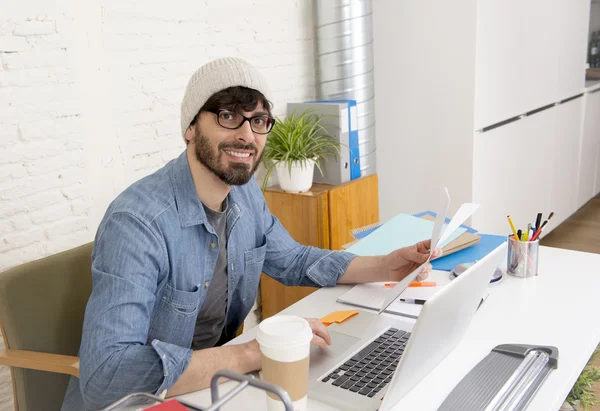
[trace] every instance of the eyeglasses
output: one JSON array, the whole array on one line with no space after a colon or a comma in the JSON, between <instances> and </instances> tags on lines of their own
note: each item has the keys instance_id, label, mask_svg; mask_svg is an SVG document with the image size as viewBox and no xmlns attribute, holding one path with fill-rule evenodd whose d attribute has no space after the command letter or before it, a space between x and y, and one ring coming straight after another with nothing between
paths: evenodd
<instances>
[{"instance_id":1,"label":"eyeglasses","mask_svg":"<svg viewBox=\"0 0 600 411\"><path fill-rule=\"evenodd\" d=\"M241 128L245 121L249 122L252 131L257 134L266 134L270 132L276 120L272 117L267 115L261 115L249 117L245 117L240 113L223 109L219 110L208 110L216 115L218 124L223 127L229 129L236 129Z\"/></svg>"}]
</instances>

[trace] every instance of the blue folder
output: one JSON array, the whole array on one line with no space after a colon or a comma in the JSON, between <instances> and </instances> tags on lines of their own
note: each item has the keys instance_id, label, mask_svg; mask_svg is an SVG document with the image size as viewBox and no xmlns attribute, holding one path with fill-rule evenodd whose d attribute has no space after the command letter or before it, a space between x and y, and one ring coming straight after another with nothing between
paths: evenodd
<instances>
[{"instance_id":1,"label":"blue folder","mask_svg":"<svg viewBox=\"0 0 600 411\"><path fill-rule=\"evenodd\" d=\"M443 256L435 260L431 261L432 266L434 270L450 271L459 264L467 263L471 263L481 259L507 240L506 236L482 234L478 234L481 238L479 242L462 250L458 251L447 256Z\"/></svg>"},{"instance_id":2,"label":"blue folder","mask_svg":"<svg viewBox=\"0 0 600 411\"><path fill-rule=\"evenodd\" d=\"M360 165L360 159L358 135L357 100L348 100L342 99L340 100L326 100L310 101L306 103L348 103L348 120L349 140L350 160L350 179L353 180L361 177Z\"/></svg>"}]
</instances>

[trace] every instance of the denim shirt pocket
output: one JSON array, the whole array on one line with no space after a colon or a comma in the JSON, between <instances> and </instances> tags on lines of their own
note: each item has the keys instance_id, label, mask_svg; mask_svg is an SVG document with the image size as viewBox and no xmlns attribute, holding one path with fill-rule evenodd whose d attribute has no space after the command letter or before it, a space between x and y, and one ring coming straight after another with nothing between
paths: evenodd
<instances>
[{"instance_id":1,"label":"denim shirt pocket","mask_svg":"<svg viewBox=\"0 0 600 411\"><path fill-rule=\"evenodd\" d=\"M261 271L264 263L266 253L266 249L267 245L265 239L262 245L256 248L245 251L244 256L244 261L246 273L250 269L255 266Z\"/></svg>"},{"instance_id":2,"label":"denim shirt pocket","mask_svg":"<svg viewBox=\"0 0 600 411\"><path fill-rule=\"evenodd\" d=\"M169 342L186 348L190 348L200 303L201 289L196 286L193 291L184 291L176 289L166 283L164 292L156 310L149 333L149 341L156 339Z\"/></svg>"}]
</instances>

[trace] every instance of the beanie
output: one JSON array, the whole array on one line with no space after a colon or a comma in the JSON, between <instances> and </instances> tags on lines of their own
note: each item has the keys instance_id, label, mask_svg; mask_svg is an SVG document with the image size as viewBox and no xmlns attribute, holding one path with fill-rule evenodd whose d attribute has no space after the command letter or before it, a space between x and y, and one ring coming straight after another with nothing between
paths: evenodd
<instances>
[{"instance_id":1,"label":"beanie","mask_svg":"<svg viewBox=\"0 0 600 411\"><path fill-rule=\"evenodd\" d=\"M270 92L265 78L249 63L239 58L231 57L226 57L211 61L199 68L191 77L188 83L181 105L181 130L184 137L187 129L194 118L209 98L214 94L224 89L235 86L241 86L257 90L261 93L270 101Z\"/></svg>"}]
</instances>

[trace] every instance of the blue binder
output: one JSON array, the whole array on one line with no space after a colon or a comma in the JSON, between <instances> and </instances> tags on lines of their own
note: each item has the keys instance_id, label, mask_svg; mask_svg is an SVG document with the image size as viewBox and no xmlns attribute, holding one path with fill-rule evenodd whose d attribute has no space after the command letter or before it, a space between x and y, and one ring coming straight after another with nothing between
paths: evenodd
<instances>
[{"instance_id":1,"label":"blue binder","mask_svg":"<svg viewBox=\"0 0 600 411\"><path fill-rule=\"evenodd\" d=\"M357 104L355 100L320 100L316 101L309 101L306 103L346 103L348 106L348 121L349 139L350 161L350 180L358 179L361 175L360 168L360 159L358 135L358 125Z\"/></svg>"}]
</instances>

